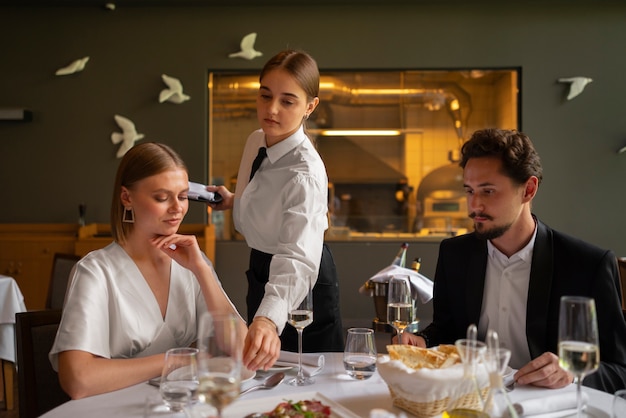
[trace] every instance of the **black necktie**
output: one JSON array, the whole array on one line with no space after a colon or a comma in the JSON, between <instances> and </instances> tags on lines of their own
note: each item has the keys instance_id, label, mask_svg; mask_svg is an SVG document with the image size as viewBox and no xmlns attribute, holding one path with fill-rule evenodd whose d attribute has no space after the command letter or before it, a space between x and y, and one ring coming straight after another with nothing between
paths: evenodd
<instances>
[{"instance_id":1,"label":"black necktie","mask_svg":"<svg viewBox=\"0 0 626 418\"><path fill-rule=\"evenodd\" d=\"M260 147L257 156L253 162L249 180L250 182L259 168L263 160L267 155L266 148L264 147Z\"/></svg>"}]
</instances>

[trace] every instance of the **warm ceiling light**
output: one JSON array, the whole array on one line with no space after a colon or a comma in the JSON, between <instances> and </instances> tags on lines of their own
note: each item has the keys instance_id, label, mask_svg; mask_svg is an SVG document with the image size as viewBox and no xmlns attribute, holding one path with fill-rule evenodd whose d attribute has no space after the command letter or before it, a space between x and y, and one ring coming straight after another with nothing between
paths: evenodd
<instances>
[{"instance_id":1,"label":"warm ceiling light","mask_svg":"<svg viewBox=\"0 0 626 418\"><path fill-rule=\"evenodd\" d=\"M401 135L401 130L323 130L319 133L323 136L397 136Z\"/></svg>"}]
</instances>

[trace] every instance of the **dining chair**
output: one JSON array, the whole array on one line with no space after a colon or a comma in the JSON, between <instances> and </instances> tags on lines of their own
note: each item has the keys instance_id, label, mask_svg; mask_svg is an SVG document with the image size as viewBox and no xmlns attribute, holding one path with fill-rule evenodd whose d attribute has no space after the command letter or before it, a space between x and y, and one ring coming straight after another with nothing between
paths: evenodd
<instances>
[{"instance_id":1,"label":"dining chair","mask_svg":"<svg viewBox=\"0 0 626 418\"><path fill-rule=\"evenodd\" d=\"M60 385L57 372L52 368L48 358L48 354L52 347L61 318L62 311L58 309L48 309L44 310L16 313L16 332L18 380L19 418L34 418L39 416L70 399L68 395L63 391Z\"/></svg>"},{"instance_id":2,"label":"dining chair","mask_svg":"<svg viewBox=\"0 0 626 418\"><path fill-rule=\"evenodd\" d=\"M625 320L626 318L626 257L618 257L617 259L618 263L620 280L621 287L622 305L622 309Z\"/></svg>"},{"instance_id":3,"label":"dining chair","mask_svg":"<svg viewBox=\"0 0 626 418\"><path fill-rule=\"evenodd\" d=\"M80 258L80 256L72 254L55 253L49 286L46 305L46 309L62 309L70 274L73 267Z\"/></svg>"}]
</instances>

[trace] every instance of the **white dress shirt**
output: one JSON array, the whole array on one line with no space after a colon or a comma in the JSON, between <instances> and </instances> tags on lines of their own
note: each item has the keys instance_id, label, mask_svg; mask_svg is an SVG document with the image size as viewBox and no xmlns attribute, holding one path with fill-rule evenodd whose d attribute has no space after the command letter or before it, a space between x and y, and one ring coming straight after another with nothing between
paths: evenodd
<instances>
[{"instance_id":1,"label":"white dress shirt","mask_svg":"<svg viewBox=\"0 0 626 418\"><path fill-rule=\"evenodd\" d=\"M266 316L275 323L280 334L285 325L289 309L304 299L306 288L303 279L291 295L288 291L290 277L309 278L312 286L317 279L321 259L324 232L328 227L327 211L328 181L324 163L301 126L296 133L267 149L267 156L252 180L248 182L252 163L257 155L259 147L267 147L263 130L254 131L249 137L245 146L238 174L233 211L233 218L236 229L243 234L249 247L273 255L270 266L269 281L265 287L265 295L255 316Z\"/></svg>"},{"instance_id":2,"label":"white dress shirt","mask_svg":"<svg viewBox=\"0 0 626 418\"><path fill-rule=\"evenodd\" d=\"M537 230L535 226L535 231L529 243L518 252L508 257L498 250L492 243L488 240L488 259L483 297L483 302L478 327L478 338L485 341L487 330L492 329L498 333L500 346L511 350L511 358L509 364L512 368L517 369L528 363L531 359L526 334L526 317L528 293L532 256Z\"/></svg>"}]
</instances>

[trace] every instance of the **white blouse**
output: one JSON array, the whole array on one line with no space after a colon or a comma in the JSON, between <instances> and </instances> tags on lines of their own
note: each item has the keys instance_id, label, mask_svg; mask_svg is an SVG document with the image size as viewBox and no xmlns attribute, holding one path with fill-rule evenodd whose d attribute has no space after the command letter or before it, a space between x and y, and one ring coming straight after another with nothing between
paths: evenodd
<instances>
[{"instance_id":1,"label":"white blouse","mask_svg":"<svg viewBox=\"0 0 626 418\"><path fill-rule=\"evenodd\" d=\"M273 255L270 267L269 282L265 287L265 296L255 316L269 317L277 325L280 334L285 324L288 310L293 301L287 301L289 276L310 277L313 284L316 280L321 260L324 232L328 227L328 181L325 166L316 149L301 127L296 133L267 149L267 156L252 180L248 182L252 163L257 155L259 147L267 147L263 130L254 131L246 142L238 174L233 211L233 218L236 229L243 234L249 247ZM306 286L302 283L293 299L303 300Z\"/></svg>"},{"instance_id":2,"label":"white blouse","mask_svg":"<svg viewBox=\"0 0 626 418\"><path fill-rule=\"evenodd\" d=\"M112 243L105 248L91 252L77 263L69 283L61 322L49 357L54 369L58 368L58 353L67 350L81 350L106 358L124 358L141 357L164 352L170 348L188 346L196 339L198 318L208 309L200 287L193 273L172 260L171 266L169 298L164 320L153 293L134 262L118 243Z\"/></svg>"}]
</instances>

